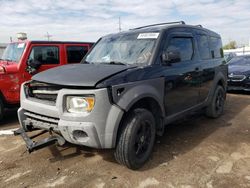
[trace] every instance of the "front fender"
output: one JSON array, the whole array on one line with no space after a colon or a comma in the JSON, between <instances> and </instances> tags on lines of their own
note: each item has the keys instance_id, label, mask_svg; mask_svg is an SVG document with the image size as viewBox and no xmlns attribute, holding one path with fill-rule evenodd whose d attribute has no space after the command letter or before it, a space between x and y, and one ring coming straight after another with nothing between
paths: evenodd
<instances>
[{"instance_id":1,"label":"front fender","mask_svg":"<svg viewBox=\"0 0 250 188\"><path fill-rule=\"evenodd\" d=\"M118 85L113 86L112 89L112 98L114 103L124 110L127 111L138 101L141 99L146 98L152 98L156 101L157 101L162 111L162 114L165 114L164 103L164 93L165 81L164 77L159 77L161 78L146 80L135 82Z\"/></svg>"}]
</instances>

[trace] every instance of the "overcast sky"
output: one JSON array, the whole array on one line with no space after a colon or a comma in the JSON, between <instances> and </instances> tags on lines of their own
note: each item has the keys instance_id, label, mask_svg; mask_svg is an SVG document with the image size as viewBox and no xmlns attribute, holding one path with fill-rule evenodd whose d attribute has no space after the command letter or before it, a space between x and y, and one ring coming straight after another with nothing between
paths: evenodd
<instances>
[{"instance_id":1,"label":"overcast sky","mask_svg":"<svg viewBox=\"0 0 250 188\"><path fill-rule=\"evenodd\" d=\"M101 36L111 33L118 32L118 20L121 16L121 24L122 30L144 25L163 22L182 20L189 24L201 24L205 27L213 30L221 34L224 44L231 40L236 40L239 44L248 43L250 38L250 1L246 0L154 0L145 1L141 0L123 0L119 1L105 0L16 0L0 0L0 42L9 42L11 35L15 40L17 32L24 32L28 33L28 38L34 40L46 40L45 35L48 32L53 35L52 40L68 40L95 41Z\"/></svg>"}]
</instances>

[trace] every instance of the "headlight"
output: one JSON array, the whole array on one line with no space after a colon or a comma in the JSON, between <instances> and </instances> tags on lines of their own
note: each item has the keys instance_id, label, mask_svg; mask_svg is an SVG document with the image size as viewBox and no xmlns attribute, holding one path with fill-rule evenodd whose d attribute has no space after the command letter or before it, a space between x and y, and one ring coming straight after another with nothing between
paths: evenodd
<instances>
[{"instance_id":1,"label":"headlight","mask_svg":"<svg viewBox=\"0 0 250 188\"><path fill-rule=\"evenodd\" d=\"M87 113L91 112L94 107L95 102L95 98L92 96L86 96L88 97L80 96L68 96L66 99L66 107L68 112L73 113Z\"/></svg>"}]
</instances>

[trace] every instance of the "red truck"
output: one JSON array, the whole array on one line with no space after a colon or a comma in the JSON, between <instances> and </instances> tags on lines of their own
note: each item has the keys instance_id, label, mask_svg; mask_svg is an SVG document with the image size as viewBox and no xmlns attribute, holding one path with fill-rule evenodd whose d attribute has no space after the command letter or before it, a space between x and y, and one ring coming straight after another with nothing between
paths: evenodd
<instances>
[{"instance_id":1,"label":"red truck","mask_svg":"<svg viewBox=\"0 0 250 188\"><path fill-rule=\"evenodd\" d=\"M92 47L93 43L87 42L73 42L51 41L31 41L25 40L11 43L7 46L0 60L0 120L3 119L5 108L11 108L19 106L19 93L21 84L26 81L31 79L32 75L45 70L55 67L67 64L75 63L79 63L84 56L89 50Z\"/></svg>"}]
</instances>

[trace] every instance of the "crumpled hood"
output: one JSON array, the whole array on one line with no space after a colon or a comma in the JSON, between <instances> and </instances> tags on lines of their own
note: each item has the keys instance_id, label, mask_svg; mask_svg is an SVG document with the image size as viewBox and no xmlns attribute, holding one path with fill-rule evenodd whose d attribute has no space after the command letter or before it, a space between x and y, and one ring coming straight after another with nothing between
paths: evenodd
<instances>
[{"instance_id":1,"label":"crumpled hood","mask_svg":"<svg viewBox=\"0 0 250 188\"><path fill-rule=\"evenodd\" d=\"M100 65L90 64L71 64L73 65L68 65L56 67L40 73L32 77L32 81L33 80L46 83L69 86L94 87L98 82L118 73L122 72L132 67L127 66L123 65L99 64Z\"/></svg>"},{"instance_id":2,"label":"crumpled hood","mask_svg":"<svg viewBox=\"0 0 250 188\"><path fill-rule=\"evenodd\" d=\"M242 66L233 65L229 66L229 74L232 73L237 74L250 75L250 66Z\"/></svg>"}]
</instances>

